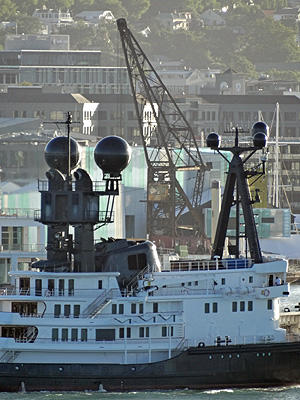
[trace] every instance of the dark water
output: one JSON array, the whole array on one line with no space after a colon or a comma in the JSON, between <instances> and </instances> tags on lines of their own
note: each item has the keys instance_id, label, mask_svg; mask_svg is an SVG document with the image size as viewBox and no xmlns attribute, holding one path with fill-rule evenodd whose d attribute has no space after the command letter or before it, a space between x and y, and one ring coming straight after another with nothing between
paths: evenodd
<instances>
[{"instance_id":1,"label":"dark water","mask_svg":"<svg viewBox=\"0 0 300 400\"><path fill-rule=\"evenodd\" d=\"M95 392L48 392L26 393L0 393L0 400L141 400L223 400L300 400L300 384L296 386L259 389L260 388L248 389L239 389L213 390L205 390L201 391L189 390L157 391L119 393L109 392L111 393ZM292 285L290 297L281 301L282 308L289 307L291 311L295 310L294 306L300 302L300 285Z\"/></svg>"},{"instance_id":2,"label":"dark water","mask_svg":"<svg viewBox=\"0 0 300 400\"><path fill-rule=\"evenodd\" d=\"M215 390L200 391L186 390L141 392L115 393L83 392L64 392L60 393L56 392L22 393L0 393L0 400L97 400L154 400L239 400L300 400L300 385L298 386L290 387L259 389L237 389Z\"/></svg>"}]
</instances>

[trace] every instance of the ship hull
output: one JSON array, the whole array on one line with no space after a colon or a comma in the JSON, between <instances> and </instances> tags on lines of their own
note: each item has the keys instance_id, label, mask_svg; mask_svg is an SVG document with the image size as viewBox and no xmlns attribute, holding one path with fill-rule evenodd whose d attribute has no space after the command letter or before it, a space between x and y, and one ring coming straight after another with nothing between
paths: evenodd
<instances>
[{"instance_id":1,"label":"ship hull","mask_svg":"<svg viewBox=\"0 0 300 400\"><path fill-rule=\"evenodd\" d=\"M196 389L240 387L259 387L289 385L300 383L300 343L287 343L283 344L207 347L191 348L175 357L158 363L121 365L122 364L54 364L6 363L0 364L0 391L14 392L23 390L30 391L39 391L43 390L54 391L72 391L95 390L120 391L158 389L181 389L185 388Z\"/></svg>"}]
</instances>

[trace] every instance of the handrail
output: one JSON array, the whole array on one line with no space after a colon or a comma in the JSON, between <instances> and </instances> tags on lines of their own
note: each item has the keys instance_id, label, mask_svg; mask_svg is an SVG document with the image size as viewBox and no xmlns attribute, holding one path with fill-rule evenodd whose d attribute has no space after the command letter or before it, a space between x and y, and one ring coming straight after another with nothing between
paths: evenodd
<instances>
[{"instance_id":1,"label":"handrail","mask_svg":"<svg viewBox=\"0 0 300 400\"><path fill-rule=\"evenodd\" d=\"M84 316L91 316L97 309L99 307L103 304L108 300L110 300L113 296L113 294L116 289L111 289L107 292L106 290L102 293L85 309L82 314Z\"/></svg>"},{"instance_id":2,"label":"handrail","mask_svg":"<svg viewBox=\"0 0 300 400\"><path fill-rule=\"evenodd\" d=\"M254 262L250 259L223 259L221 260L182 260L170 261L171 271L205 271L227 269L242 269L251 268Z\"/></svg>"}]
</instances>

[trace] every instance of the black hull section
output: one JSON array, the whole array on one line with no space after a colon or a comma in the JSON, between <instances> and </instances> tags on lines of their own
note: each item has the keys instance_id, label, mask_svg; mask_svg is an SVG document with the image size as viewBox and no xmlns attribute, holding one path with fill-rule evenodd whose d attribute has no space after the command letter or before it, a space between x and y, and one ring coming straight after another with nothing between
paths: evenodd
<instances>
[{"instance_id":1,"label":"black hull section","mask_svg":"<svg viewBox=\"0 0 300 400\"><path fill-rule=\"evenodd\" d=\"M108 391L119 391L157 389L175 389L185 388L196 389L242 387L254 387L277 386L300 383L300 343L288 343L286 344L216 347L206 347L192 348L176 357L169 360L151 364L122 365L108 364L26 364L16 363L0 364L0 391L39 391L43 390L54 391L79 391L90 390L97 391L101 386Z\"/></svg>"}]
</instances>

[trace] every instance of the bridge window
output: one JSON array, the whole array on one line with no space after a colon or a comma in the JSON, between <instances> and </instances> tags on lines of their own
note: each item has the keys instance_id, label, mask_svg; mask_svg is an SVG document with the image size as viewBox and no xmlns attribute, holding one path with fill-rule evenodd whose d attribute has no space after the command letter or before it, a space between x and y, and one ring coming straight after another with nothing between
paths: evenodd
<instances>
[{"instance_id":1,"label":"bridge window","mask_svg":"<svg viewBox=\"0 0 300 400\"><path fill-rule=\"evenodd\" d=\"M143 270L147 265L147 260L145 252L140 254L136 254L130 255L128 257L128 266L129 270Z\"/></svg>"},{"instance_id":2,"label":"bridge window","mask_svg":"<svg viewBox=\"0 0 300 400\"><path fill-rule=\"evenodd\" d=\"M111 341L115 340L115 329L96 329L96 341Z\"/></svg>"}]
</instances>

